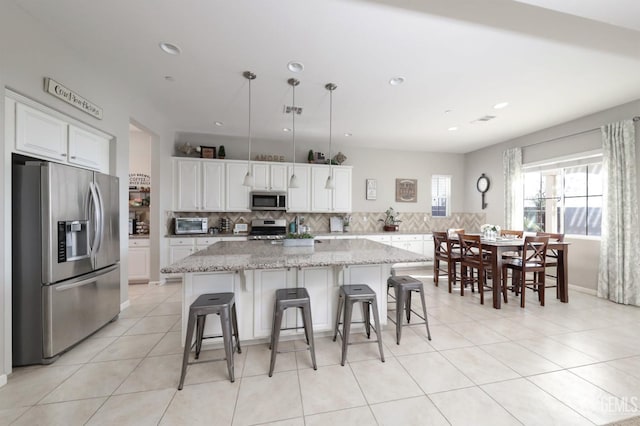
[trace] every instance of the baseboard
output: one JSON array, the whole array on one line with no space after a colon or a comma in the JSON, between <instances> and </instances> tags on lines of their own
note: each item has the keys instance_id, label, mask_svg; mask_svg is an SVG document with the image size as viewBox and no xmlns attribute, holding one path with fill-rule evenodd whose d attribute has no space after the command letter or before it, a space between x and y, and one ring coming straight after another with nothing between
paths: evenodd
<instances>
[{"instance_id":1,"label":"baseboard","mask_svg":"<svg viewBox=\"0 0 640 426\"><path fill-rule=\"evenodd\" d=\"M0 374L0 387L1 387L7 384L7 376L6 374L2 374L1 376Z\"/></svg>"},{"instance_id":2,"label":"baseboard","mask_svg":"<svg viewBox=\"0 0 640 426\"><path fill-rule=\"evenodd\" d=\"M582 293L587 294L594 296L597 296L597 290L592 289L579 286L571 284L569 284L569 289Z\"/></svg>"},{"instance_id":3,"label":"baseboard","mask_svg":"<svg viewBox=\"0 0 640 426\"><path fill-rule=\"evenodd\" d=\"M130 300L126 300L125 302L121 303L120 308L121 312L126 309L130 306Z\"/></svg>"},{"instance_id":4,"label":"baseboard","mask_svg":"<svg viewBox=\"0 0 640 426\"><path fill-rule=\"evenodd\" d=\"M148 284L150 286L158 286L163 285L166 283L163 281L149 281Z\"/></svg>"}]
</instances>

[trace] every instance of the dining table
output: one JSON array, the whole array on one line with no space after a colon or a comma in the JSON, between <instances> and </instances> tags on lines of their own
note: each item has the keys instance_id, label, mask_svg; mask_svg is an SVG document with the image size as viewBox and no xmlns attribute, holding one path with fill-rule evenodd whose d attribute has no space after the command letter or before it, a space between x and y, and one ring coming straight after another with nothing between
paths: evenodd
<instances>
[{"instance_id":1,"label":"dining table","mask_svg":"<svg viewBox=\"0 0 640 426\"><path fill-rule=\"evenodd\" d=\"M522 251L524 244L524 238L518 238L512 239L499 237L494 239L482 238L481 242L483 250L490 253L491 268L493 283L492 287L493 293L493 307L496 309L501 309L501 289L503 257L505 252ZM553 250L558 253L557 266L557 284L561 303L568 303L569 299L568 292L568 251L569 243L565 242L549 241L547 246L547 250Z\"/></svg>"}]
</instances>

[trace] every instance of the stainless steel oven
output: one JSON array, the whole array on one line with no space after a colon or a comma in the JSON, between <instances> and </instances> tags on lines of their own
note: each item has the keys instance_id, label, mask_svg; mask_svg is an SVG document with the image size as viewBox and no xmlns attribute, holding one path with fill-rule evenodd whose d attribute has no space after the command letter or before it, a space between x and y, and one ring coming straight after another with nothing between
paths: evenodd
<instances>
[{"instance_id":1,"label":"stainless steel oven","mask_svg":"<svg viewBox=\"0 0 640 426\"><path fill-rule=\"evenodd\" d=\"M269 211L279 210L284 211L287 209L287 194L284 192L251 192L250 201L251 199L251 210L258 211L264 210Z\"/></svg>"},{"instance_id":2,"label":"stainless steel oven","mask_svg":"<svg viewBox=\"0 0 640 426\"><path fill-rule=\"evenodd\" d=\"M208 231L208 218L187 217L176 217L174 220L174 231L176 235L193 234L206 234Z\"/></svg>"}]
</instances>

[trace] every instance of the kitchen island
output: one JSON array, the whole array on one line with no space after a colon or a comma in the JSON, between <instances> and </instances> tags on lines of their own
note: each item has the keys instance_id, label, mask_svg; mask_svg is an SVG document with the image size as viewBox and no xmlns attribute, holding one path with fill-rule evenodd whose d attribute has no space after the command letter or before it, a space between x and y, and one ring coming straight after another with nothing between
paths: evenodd
<instances>
[{"instance_id":1,"label":"kitchen island","mask_svg":"<svg viewBox=\"0 0 640 426\"><path fill-rule=\"evenodd\" d=\"M264 341L270 336L275 290L279 288L305 287L310 292L314 330L324 332L332 330L335 320L338 289L341 284L367 284L377 293L380 312L386 312L386 280L390 276L391 266L396 263L423 262L429 260L425 256L364 239L317 240L313 247L284 247L282 242L263 241L219 242L162 269L162 273L182 273L183 279L182 334L185 336L189 305L202 293L233 292L236 296L240 337L243 342L254 341ZM293 311L286 314L287 327L293 326L301 321ZM207 321L206 333L218 333L219 321ZM382 314L381 321L386 324L386 315ZM359 320L354 311L354 321Z\"/></svg>"}]
</instances>

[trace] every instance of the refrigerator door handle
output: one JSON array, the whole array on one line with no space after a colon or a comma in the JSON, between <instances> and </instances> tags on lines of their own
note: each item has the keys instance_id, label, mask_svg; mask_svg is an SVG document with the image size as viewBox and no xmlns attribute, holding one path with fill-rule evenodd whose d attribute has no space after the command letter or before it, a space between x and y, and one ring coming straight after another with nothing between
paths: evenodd
<instances>
[{"instance_id":1,"label":"refrigerator door handle","mask_svg":"<svg viewBox=\"0 0 640 426\"><path fill-rule=\"evenodd\" d=\"M91 243L91 249L92 253L96 253L99 249L100 237L100 207L98 197L96 192L96 188L93 182L89 182L90 196L90 200L89 205L93 204L94 226L94 234L93 239Z\"/></svg>"},{"instance_id":2,"label":"refrigerator door handle","mask_svg":"<svg viewBox=\"0 0 640 426\"><path fill-rule=\"evenodd\" d=\"M93 184L96 191L97 198L99 205L99 231L98 250L100 249L104 240L105 215L104 203L99 184Z\"/></svg>"},{"instance_id":3,"label":"refrigerator door handle","mask_svg":"<svg viewBox=\"0 0 640 426\"><path fill-rule=\"evenodd\" d=\"M92 274L91 278L86 278L79 281L67 284L59 285L55 286L54 289L56 291L63 291L93 283L98 279L100 275L103 275L116 269L118 265L115 265L108 268L101 270L99 274Z\"/></svg>"}]
</instances>

